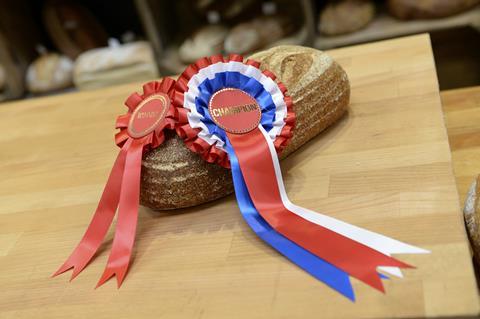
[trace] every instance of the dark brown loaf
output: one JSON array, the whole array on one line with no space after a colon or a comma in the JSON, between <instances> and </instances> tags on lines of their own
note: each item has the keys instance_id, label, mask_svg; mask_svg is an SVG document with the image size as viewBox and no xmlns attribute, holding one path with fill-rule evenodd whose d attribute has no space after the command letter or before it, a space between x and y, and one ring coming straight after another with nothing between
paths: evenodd
<instances>
[{"instance_id":1,"label":"dark brown loaf","mask_svg":"<svg viewBox=\"0 0 480 319\"><path fill-rule=\"evenodd\" d=\"M480 0L425 0L390 0L387 2L390 13L394 16L400 19L408 20L411 19L432 19L446 17L465 11L479 4Z\"/></svg>"},{"instance_id":2,"label":"dark brown loaf","mask_svg":"<svg viewBox=\"0 0 480 319\"><path fill-rule=\"evenodd\" d=\"M277 75L278 79L284 83L288 89L294 103L294 109L297 119L293 138L280 157L284 158L312 138L339 119L345 112L349 102L350 88L347 76L343 69L325 53L314 49L297 46L280 46L253 55L252 58L261 62L264 69L268 69ZM182 140L173 133L168 133L164 144L145 155L142 165L142 176L141 203L153 209L162 210L193 206L217 199L232 193L233 189L230 171L215 164L206 163L203 159L185 147Z\"/></svg>"}]
</instances>

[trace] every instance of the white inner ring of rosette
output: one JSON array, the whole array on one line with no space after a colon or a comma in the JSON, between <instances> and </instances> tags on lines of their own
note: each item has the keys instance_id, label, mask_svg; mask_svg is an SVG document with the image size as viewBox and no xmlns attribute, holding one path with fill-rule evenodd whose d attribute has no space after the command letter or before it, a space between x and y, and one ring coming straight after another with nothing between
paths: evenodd
<instances>
[{"instance_id":1,"label":"white inner ring of rosette","mask_svg":"<svg viewBox=\"0 0 480 319\"><path fill-rule=\"evenodd\" d=\"M184 108L190 109L187 115L189 123L191 127L201 129L198 136L210 145L214 145L224 151L225 142L218 136L209 132L208 127L201 121L205 118L196 110L195 100L199 93L198 88L201 83L207 79L213 80L217 73L228 72L238 72L248 77L256 79L264 88L264 90L269 93L276 108L275 113L275 120L272 124L272 128L268 132L269 137L273 140L280 134L285 124L284 120L287 114L287 107L284 100L284 96L276 82L269 77L263 74L261 70L253 66L245 64L241 62L232 61L228 62L219 62L208 66L199 70L189 81L187 85L188 89L184 95Z\"/></svg>"}]
</instances>

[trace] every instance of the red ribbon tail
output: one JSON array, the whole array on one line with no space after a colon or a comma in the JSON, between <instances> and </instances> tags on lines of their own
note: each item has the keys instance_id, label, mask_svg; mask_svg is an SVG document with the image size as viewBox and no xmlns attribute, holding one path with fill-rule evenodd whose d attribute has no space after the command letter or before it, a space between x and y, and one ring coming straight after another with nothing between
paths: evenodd
<instances>
[{"instance_id":1,"label":"red ribbon tail","mask_svg":"<svg viewBox=\"0 0 480 319\"><path fill-rule=\"evenodd\" d=\"M120 287L126 275L130 261L134 243L137 221L139 205L141 166L143 147L142 140L134 140L127 152L125 169L121 186L120 197L118 209L118 216L115 234L110 255L105 269L96 287L97 288L114 276L117 278L117 286Z\"/></svg>"},{"instance_id":2,"label":"red ribbon tail","mask_svg":"<svg viewBox=\"0 0 480 319\"><path fill-rule=\"evenodd\" d=\"M370 263L369 267L369 271L361 273L356 273L351 275L355 277L370 286L384 293L385 291L381 278L378 274L377 269L380 266L388 266L402 268L402 269L409 268L415 268L415 267L400 261L392 257L384 255L385 257L385 262L382 262L387 265L378 265L378 259L376 264Z\"/></svg>"},{"instance_id":3,"label":"red ribbon tail","mask_svg":"<svg viewBox=\"0 0 480 319\"><path fill-rule=\"evenodd\" d=\"M52 276L53 277L63 273L73 268L73 272L70 280L73 280L89 263L97 251L106 235L114 217L119 202L121 185L126 161L127 151L130 143L128 141L122 148L117 157L94 215L84 235L79 243L67 260L63 264Z\"/></svg>"}]
</instances>

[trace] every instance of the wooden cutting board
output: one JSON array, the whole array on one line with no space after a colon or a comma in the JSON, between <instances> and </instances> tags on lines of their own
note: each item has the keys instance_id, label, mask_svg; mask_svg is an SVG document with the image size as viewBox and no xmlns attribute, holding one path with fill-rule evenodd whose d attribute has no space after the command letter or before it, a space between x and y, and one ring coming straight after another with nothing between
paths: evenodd
<instances>
[{"instance_id":1,"label":"wooden cutting board","mask_svg":"<svg viewBox=\"0 0 480 319\"><path fill-rule=\"evenodd\" d=\"M113 143L113 123L116 115L124 111L122 102L129 93L141 87L137 84L0 105L0 288L0 318L304 318L469 317L479 313L476 285L452 172L451 157L442 113L434 62L427 34L330 51L345 69L352 83L351 106L348 116L281 163L288 193L295 203L432 251L430 255L401 255L401 259L419 267L404 272L405 277L385 280L385 295L353 279L357 300L354 304L306 274L259 240L242 220L233 196L202 206L169 213L155 213L145 208L141 209L135 256L129 275L118 291L114 280L96 290L93 289L103 270L111 243L112 233L99 255L79 277L69 284L67 274L53 279L49 277L68 255L83 233L90 219L117 151Z\"/></svg>"}]
</instances>

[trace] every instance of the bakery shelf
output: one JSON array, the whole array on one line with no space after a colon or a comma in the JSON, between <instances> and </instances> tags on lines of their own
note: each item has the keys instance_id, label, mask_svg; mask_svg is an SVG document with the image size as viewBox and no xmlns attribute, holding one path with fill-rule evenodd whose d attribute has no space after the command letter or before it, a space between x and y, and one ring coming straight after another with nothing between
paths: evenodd
<instances>
[{"instance_id":1,"label":"bakery shelf","mask_svg":"<svg viewBox=\"0 0 480 319\"><path fill-rule=\"evenodd\" d=\"M326 49L379 40L406 35L464 26L472 26L480 29L480 7L454 16L439 19L425 20L413 20L405 21L394 18L385 13L381 13L365 28L354 33L336 36L325 36L319 35L315 40L314 44L316 48L322 49Z\"/></svg>"},{"instance_id":2,"label":"bakery shelf","mask_svg":"<svg viewBox=\"0 0 480 319\"><path fill-rule=\"evenodd\" d=\"M148 0L134 0L135 4L145 31L146 35L154 50L156 60L162 75L179 74L188 65L181 61L178 55L178 50L179 44L186 36L185 32L192 33L198 27L205 23L200 16L189 12L187 16L178 17L175 5L182 5L181 1L174 3L165 3L160 1ZM286 37L267 45L261 49L266 49L275 46L285 44L313 46L315 35L315 30L314 7L311 0L300 0L298 4L300 9L300 13L297 19L301 19L303 23L300 27L298 31ZM175 27L175 21L180 19L184 22L181 28ZM264 3L277 1L263 1Z\"/></svg>"},{"instance_id":3,"label":"bakery shelf","mask_svg":"<svg viewBox=\"0 0 480 319\"><path fill-rule=\"evenodd\" d=\"M180 74L184 70L187 65L180 60L178 53L178 46L172 45L163 50L161 56L158 60L159 69L161 70L162 74ZM289 36L267 45L264 49L266 49L280 45L304 45L309 41L308 38L309 36L307 28L304 27L295 33Z\"/></svg>"}]
</instances>

